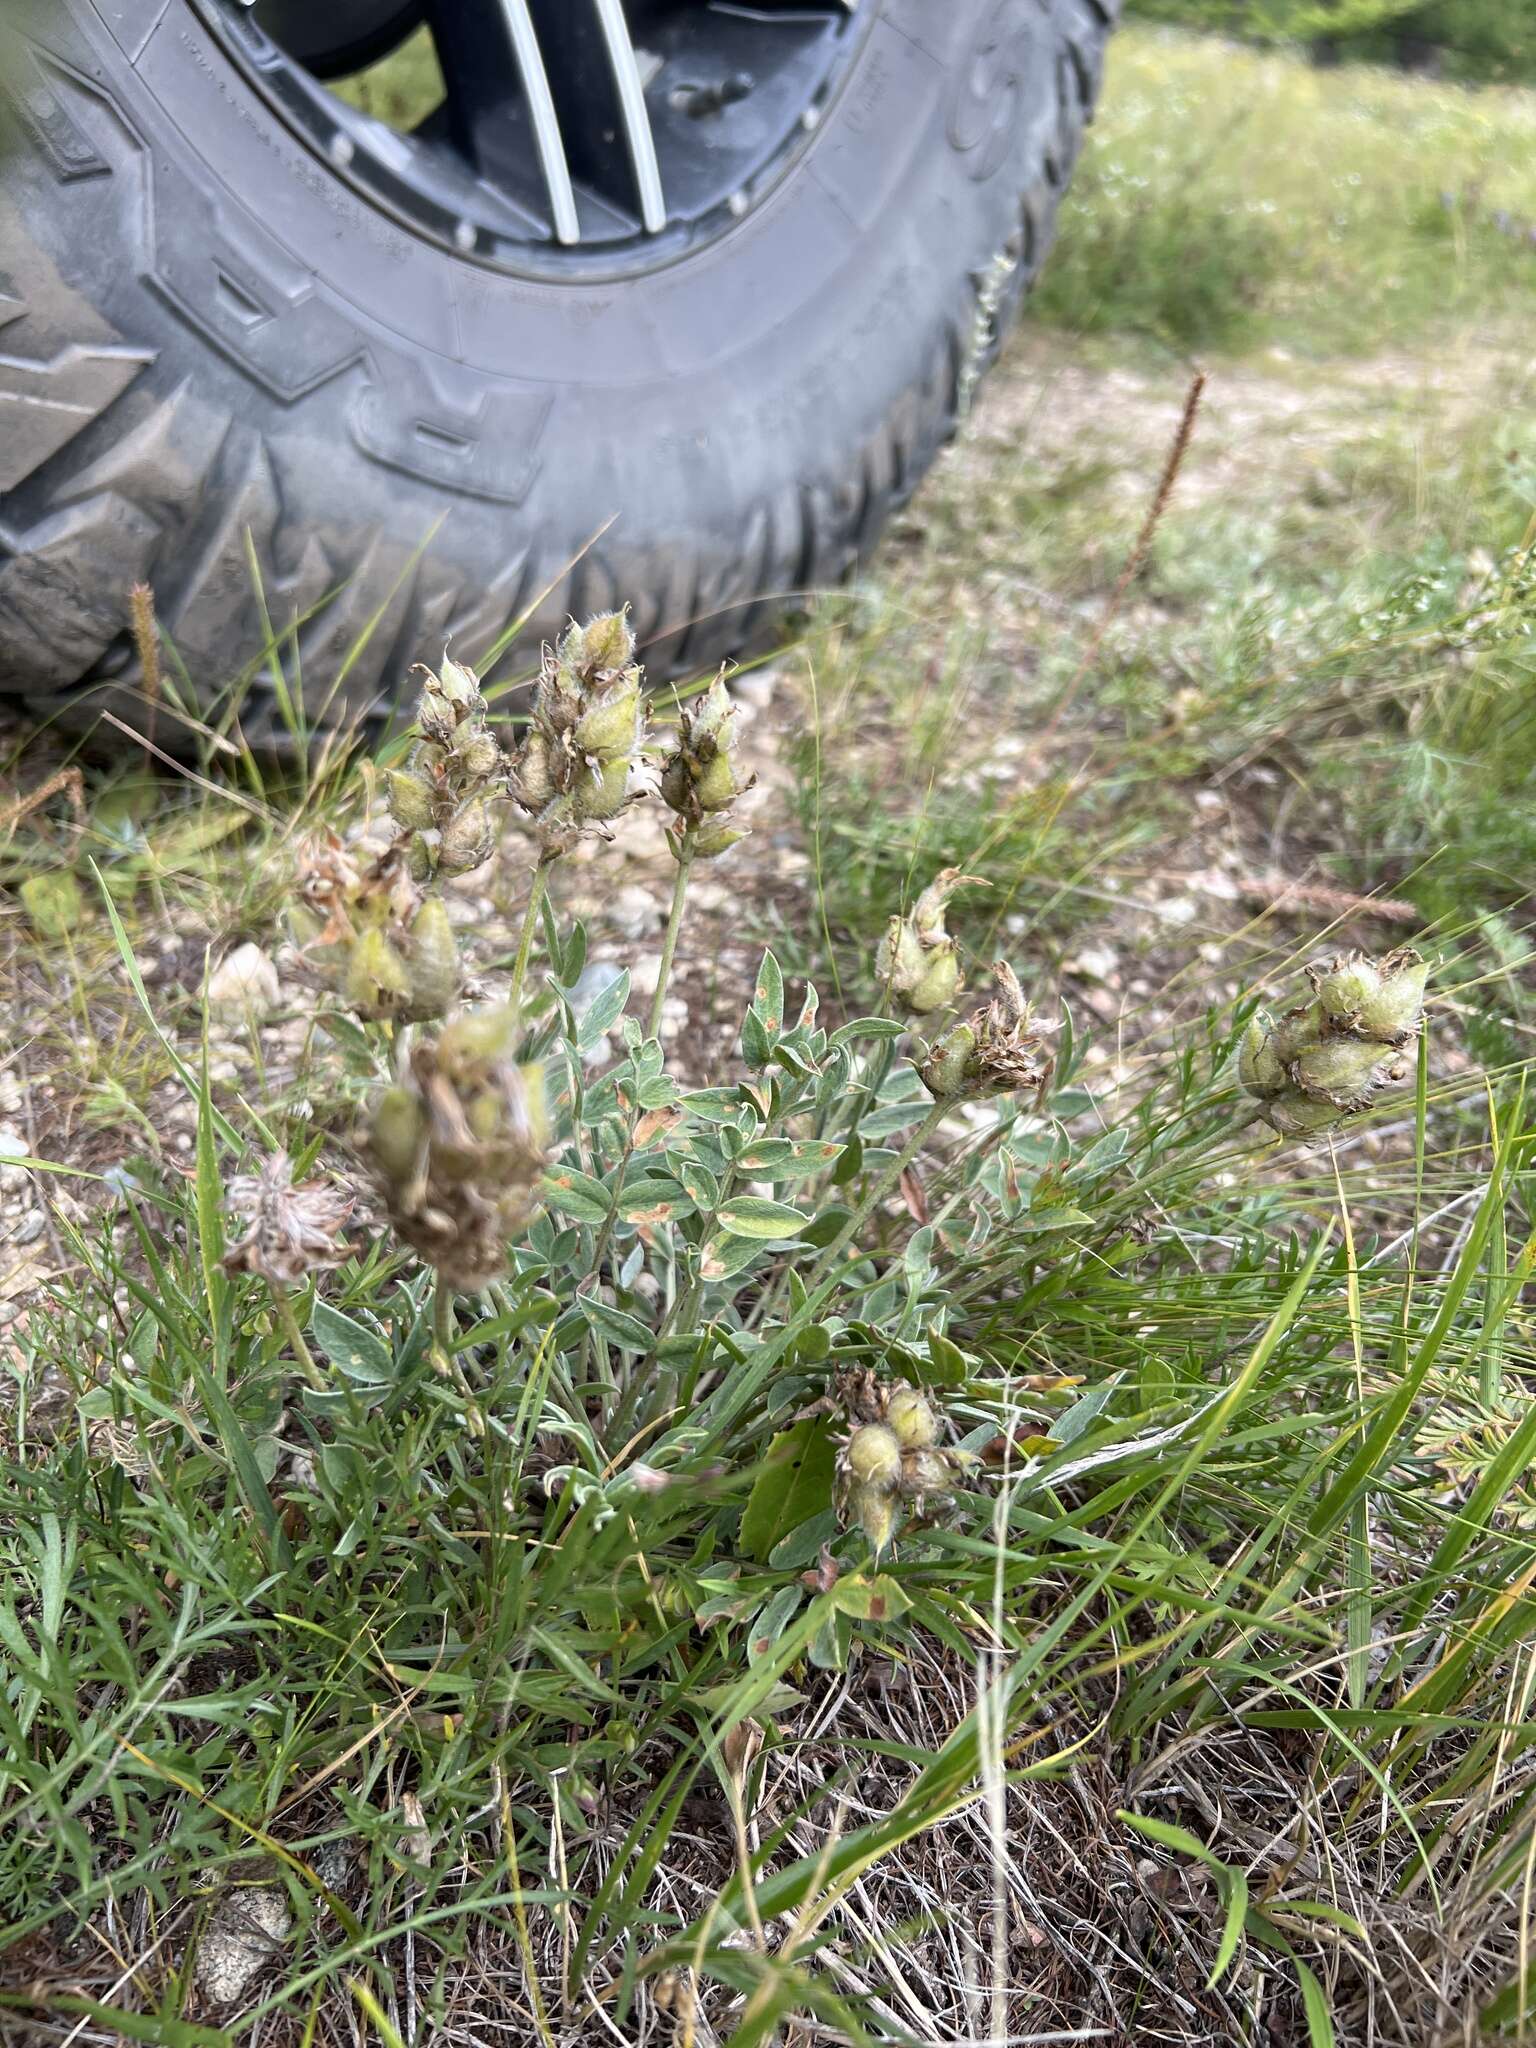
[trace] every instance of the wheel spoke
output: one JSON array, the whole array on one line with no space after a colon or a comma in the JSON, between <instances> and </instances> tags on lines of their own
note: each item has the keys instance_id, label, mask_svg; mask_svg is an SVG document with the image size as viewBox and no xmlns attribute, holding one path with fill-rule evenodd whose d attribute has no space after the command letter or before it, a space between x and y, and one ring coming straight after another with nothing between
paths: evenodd
<instances>
[{"instance_id":1,"label":"wheel spoke","mask_svg":"<svg viewBox=\"0 0 1536 2048\"><path fill-rule=\"evenodd\" d=\"M642 219L647 232L658 233L665 226L667 217L657 157L643 85L621 0L594 0L618 99L630 162L634 175Z\"/></svg>"},{"instance_id":2,"label":"wheel spoke","mask_svg":"<svg viewBox=\"0 0 1536 2048\"><path fill-rule=\"evenodd\" d=\"M457 145L484 179L537 206L536 194L542 190L553 240L566 245L580 241L581 229L560 111L551 88L542 41L529 0L433 0L432 30L448 95L447 120Z\"/></svg>"},{"instance_id":3,"label":"wheel spoke","mask_svg":"<svg viewBox=\"0 0 1536 2048\"><path fill-rule=\"evenodd\" d=\"M536 146L558 240L569 245L580 239L575 200L560 126L528 0L497 0L511 43L529 109Z\"/></svg>"}]
</instances>

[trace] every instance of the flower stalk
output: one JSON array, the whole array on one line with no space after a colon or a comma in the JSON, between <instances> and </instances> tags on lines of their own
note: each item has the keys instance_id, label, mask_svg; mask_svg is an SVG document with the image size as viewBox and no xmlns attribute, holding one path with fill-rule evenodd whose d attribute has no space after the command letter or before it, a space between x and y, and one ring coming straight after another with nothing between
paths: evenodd
<instances>
[{"instance_id":1,"label":"flower stalk","mask_svg":"<svg viewBox=\"0 0 1536 2048\"><path fill-rule=\"evenodd\" d=\"M548 891L550 870L560 856L556 853L542 852L532 872L529 899L524 913L507 1001L507 1006L516 1020L521 1020L525 985L537 921Z\"/></svg>"},{"instance_id":2,"label":"flower stalk","mask_svg":"<svg viewBox=\"0 0 1536 2048\"><path fill-rule=\"evenodd\" d=\"M656 985L653 995L647 1035L658 1040L667 989L685 909L688 886L698 832L694 825L685 823L675 845L676 870L669 915L665 931Z\"/></svg>"}]
</instances>

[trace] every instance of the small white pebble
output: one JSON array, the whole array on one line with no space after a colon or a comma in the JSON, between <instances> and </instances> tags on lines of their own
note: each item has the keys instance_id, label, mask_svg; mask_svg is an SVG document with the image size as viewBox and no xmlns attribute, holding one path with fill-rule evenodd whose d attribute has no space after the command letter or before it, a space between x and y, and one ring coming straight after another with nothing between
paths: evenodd
<instances>
[{"instance_id":1,"label":"small white pebble","mask_svg":"<svg viewBox=\"0 0 1536 2048\"><path fill-rule=\"evenodd\" d=\"M281 999L281 987L276 969L269 955L253 942L246 942L229 954L210 977L207 993L210 1009L225 1015L262 1017L276 1007Z\"/></svg>"}]
</instances>

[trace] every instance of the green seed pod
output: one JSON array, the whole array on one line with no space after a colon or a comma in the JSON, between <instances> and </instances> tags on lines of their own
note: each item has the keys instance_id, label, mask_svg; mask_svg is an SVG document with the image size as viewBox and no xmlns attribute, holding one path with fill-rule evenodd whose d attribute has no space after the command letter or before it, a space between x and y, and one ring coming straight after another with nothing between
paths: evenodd
<instances>
[{"instance_id":1,"label":"green seed pod","mask_svg":"<svg viewBox=\"0 0 1536 2048\"><path fill-rule=\"evenodd\" d=\"M1261 1015L1251 1020L1244 1035L1239 1055L1239 1077L1244 1088L1250 1093L1262 1099L1278 1096L1286 1087L1288 1079L1285 1065L1272 1049L1273 1028L1268 1018Z\"/></svg>"},{"instance_id":2,"label":"green seed pod","mask_svg":"<svg viewBox=\"0 0 1536 2048\"><path fill-rule=\"evenodd\" d=\"M1300 1053L1292 1064L1291 1075L1297 1086L1310 1096L1319 1097L1340 1108L1366 1107L1381 1078L1381 1046L1349 1037L1333 1037Z\"/></svg>"},{"instance_id":3,"label":"green seed pod","mask_svg":"<svg viewBox=\"0 0 1536 2048\"><path fill-rule=\"evenodd\" d=\"M876 977L882 987L889 986L892 992L905 998L906 992L919 984L924 971L924 949L910 919L894 914L890 919L877 947L875 962Z\"/></svg>"},{"instance_id":4,"label":"green seed pod","mask_svg":"<svg viewBox=\"0 0 1536 2048\"><path fill-rule=\"evenodd\" d=\"M694 784L694 797L699 807L706 813L724 810L742 793L743 785L738 782L730 751L722 749L704 764Z\"/></svg>"},{"instance_id":5,"label":"green seed pod","mask_svg":"<svg viewBox=\"0 0 1536 2048\"><path fill-rule=\"evenodd\" d=\"M635 636L628 623L626 610L595 615L584 628L572 627L567 634L564 652L567 663L585 677L621 671L632 661L635 650Z\"/></svg>"},{"instance_id":6,"label":"green seed pod","mask_svg":"<svg viewBox=\"0 0 1536 2048\"><path fill-rule=\"evenodd\" d=\"M638 671L632 670L587 706L576 728L573 741L578 751L594 756L601 762L628 761L639 743L640 699Z\"/></svg>"},{"instance_id":7,"label":"green seed pod","mask_svg":"<svg viewBox=\"0 0 1536 2048\"><path fill-rule=\"evenodd\" d=\"M960 1099L971 1092L968 1082L968 1072L975 1051L976 1035L969 1022L955 1026L930 1047L918 1070L924 1085L936 1101Z\"/></svg>"},{"instance_id":8,"label":"green seed pod","mask_svg":"<svg viewBox=\"0 0 1536 2048\"><path fill-rule=\"evenodd\" d=\"M435 791L426 778L413 772L391 769L383 773L388 804L392 815L401 826L412 831L425 831L436 823Z\"/></svg>"},{"instance_id":9,"label":"green seed pod","mask_svg":"<svg viewBox=\"0 0 1536 2048\"><path fill-rule=\"evenodd\" d=\"M1269 1042L1271 1051L1286 1066L1303 1051L1319 1042L1330 1028L1320 1001L1315 1000L1287 1013L1273 1026Z\"/></svg>"},{"instance_id":10,"label":"green seed pod","mask_svg":"<svg viewBox=\"0 0 1536 2048\"><path fill-rule=\"evenodd\" d=\"M481 1066L506 1059L516 1037L517 1022L507 1005L465 1011L445 1025L437 1040L436 1057L438 1069L456 1086L474 1077Z\"/></svg>"},{"instance_id":11,"label":"green seed pod","mask_svg":"<svg viewBox=\"0 0 1536 2048\"><path fill-rule=\"evenodd\" d=\"M622 810L627 799L629 764L628 757L622 756L594 768L584 768L578 777L573 793L574 811L579 818L597 821L608 821Z\"/></svg>"},{"instance_id":12,"label":"green seed pod","mask_svg":"<svg viewBox=\"0 0 1536 2048\"><path fill-rule=\"evenodd\" d=\"M1015 974L1005 960L993 962L993 996L931 1047L919 1066L919 1074L935 1100L978 1099L1025 1089L1043 1090L1053 1064L1032 1027L1031 1011Z\"/></svg>"},{"instance_id":13,"label":"green seed pod","mask_svg":"<svg viewBox=\"0 0 1536 2048\"><path fill-rule=\"evenodd\" d=\"M911 1014L924 1015L950 1004L961 991L961 959L944 920L949 899L962 886L984 886L981 878L966 875L951 866L936 875L905 916L892 916L876 953L876 977Z\"/></svg>"},{"instance_id":14,"label":"green seed pod","mask_svg":"<svg viewBox=\"0 0 1536 2048\"><path fill-rule=\"evenodd\" d=\"M849 1477L857 1486L890 1489L899 1478L901 1446L893 1430L882 1424L864 1424L852 1433L845 1450L844 1461Z\"/></svg>"},{"instance_id":15,"label":"green seed pod","mask_svg":"<svg viewBox=\"0 0 1536 2048\"><path fill-rule=\"evenodd\" d=\"M426 1112L418 1096L410 1089L398 1085L384 1089L374 1105L366 1135L368 1151L382 1175L389 1181L400 1186L407 1184L419 1169L422 1148L427 1134Z\"/></svg>"},{"instance_id":16,"label":"green seed pod","mask_svg":"<svg viewBox=\"0 0 1536 2048\"><path fill-rule=\"evenodd\" d=\"M1332 1101L1311 1097L1298 1088L1294 1088L1266 1105L1263 1115L1273 1128L1282 1135L1317 1135L1337 1125L1345 1114Z\"/></svg>"},{"instance_id":17,"label":"green seed pod","mask_svg":"<svg viewBox=\"0 0 1536 2048\"><path fill-rule=\"evenodd\" d=\"M939 1419L931 1403L922 1391L912 1386L900 1385L892 1390L886 1405L886 1424L903 1451L931 1448L939 1441Z\"/></svg>"},{"instance_id":18,"label":"green seed pod","mask_svg":"<svg viewBox=\"0 0 1536 2048\"><path fill-rule=\"evenodd\" d=\"M1429 963L1411 949L1402 949L1383 960L1379 987L1360 1004L1360 1029L1381 1040L1398 1044L1415 1031L1420 1021Z\"/></svg>"},{"instance_id":19,"label":"green seed pod","mask_svg":"<svg viewBox=\"0 0 1536 2048\"><path fill-rule=\"evenodd\" d=\"M410 991L409 975L401 955L379 927L370 927L357 938L348 955L343 992L349 1005L365 1018L375 1020L395 1016L408 1002Z\"/></svg>"},{"instance_id":20,"label":"green seed pod","mask_svg":"<svg viewBox=\"0 0 1536 2048\"><path fill-rule=\"evenodd\" d=\"M408 927L408 970L410 985L408 1016L417 1022L443 1015L458 994L460 969L455 933L446 908L440 897L428 896Z\"/></svg>"},{"instance_id":21,"label":"green seed pod","mask_svg":"<svg viewBox=\"0 0 1536 2048\"><path fill-rule=\"evenodd\" d=\"M696 740L713 738L721 749L728 749L734 743L734 707L722 674L717 676L696 703L691 720L692 731Z\"/></svg>"},{"instance_id":22,"label":"green seed pod","mask_svg":"<svg viewBox=\"0 0 1536 2048\"><path fill-rule=\"evenodd\" d=\"M457 756L460 773L468 782L479 783L489 780L500 771L504 759L500 745L491 733L481 729L460 748Z\"/></svg>"},{"instance_id":23,"label":"green seed pod","mask_svg":"<svg viewBox=\"0 0 1536 2048\"><path fill-rule=\"evenodd\" d=\"M901 1497L921 1504L930 1495L943 1495L953 1491L956 1467L944 1452L925 1446L909 1450L903 1455L899 1489Z\"/></svg>"},{"instance_id":24,"label":"green seed pod","mask_svg":"<svg viewBox=\"0 0 1536 2048\"><path fill-rule=\"evenodd\" d=\"M903 998L913 1014L925 1015L948 1005L960 991L962 978L959 960L953 941L947 939L928 950L923 970Z\"/></svg>"},{"instance_id":25,"label":"green seed pod","mask_svg":"<svg viewBox=\"0 0 1536 2048\"><path fill-rule=\"evenodd\" d=\"M483 864L495 850L496 838L494 822L487 805L478 798L465 805L443 828L438 862L446 874L455 875L466 873Z\"/></svg>"},{"instance_id":26,"label":"green seed pod","mask_svg":"<svg viewBox=\"0 0 1536 2048\"><path fill-rule=\"evenodd\" d=\"M878 1555L890 1541L894 1530L897 1510L894 1493L869 1486L855 1486L851 1492L850 1503L855 1518L863 1530L874 1552Z\"/></svg>"},{"instance_id":27,"label":"green seed pod","mask_svg":"<svg viewBox=\"0 0 1536 2048\"><path fill-rule=\"evenodd\" d=\"M445 655L438 677L439 687L443 696L461 718L484 708L476 673L465 664L458 663Z\"/></svg>"},{"instance_id":28,"label":"green seed pod","mask_svg":"<svg viewBox=\"0 0 1536 2048\"><path fill-rule=\"evenodd\" d=\"M1323 1013L1331 1022L1351 1026L1359 1021L1362 1009L1381 989L1381 977L1374 963L1362 956L1356 955L1337 962L1317 984L1317 997Z\"/></svg>"}]
</instances>

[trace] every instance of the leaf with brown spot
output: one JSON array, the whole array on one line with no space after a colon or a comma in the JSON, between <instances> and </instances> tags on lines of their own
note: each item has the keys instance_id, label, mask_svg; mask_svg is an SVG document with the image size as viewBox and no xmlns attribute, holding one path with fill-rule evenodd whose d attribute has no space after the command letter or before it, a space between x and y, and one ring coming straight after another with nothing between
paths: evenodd
<instances>
[{"instance_id":1,"label":"leaf with brown spot","mask_svg":"<svg viewBox=\"0 0 1536 2048\"><path fill-rule=\"evenodd\" d=\"M645 1150L658 1138L673 1128L680 1119L680 1114L676 1109L662 1108L648 1112L640 1118L635 1130L634 1147L636 1151Z\"/></svg>"},{"instance_id":2,"label":"leaf with brown spot","mask_svg":"<svg viewBox=\"0 0 1536 2048\"><path fill-rule=\"evenodd\" d=\"M870 1580L861 1573L840 1579L832 1589L832 1598L838 1611L855 1619L881 1623L897 1619L911 1608L912 1602L897 1580L884 1573Z\"/></svg>"}]
</instances>

